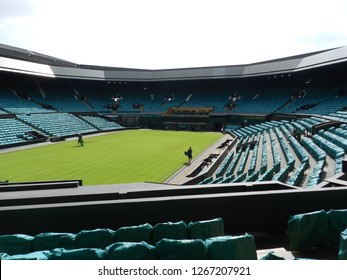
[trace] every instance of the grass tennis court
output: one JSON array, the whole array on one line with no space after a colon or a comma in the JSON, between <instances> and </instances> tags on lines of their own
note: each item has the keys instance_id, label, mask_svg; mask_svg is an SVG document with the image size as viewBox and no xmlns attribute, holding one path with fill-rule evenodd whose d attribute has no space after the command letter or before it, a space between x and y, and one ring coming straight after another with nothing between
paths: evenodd
<instances>
[{"instance_id":1,"label":"grass tennis court","mask_svg":"<svg viewBox=\"0 0 347 280\"><path fill-rule=\"evenodd\" d=\"M144 182L163 182L183 166L188 161L184 153L190 145L193 149L193 157L195 157L216 141L223 135L219 133L163 131L142 130L131 130L85 138L85 147L77 146L77 139L33 148L0 154L0 180L7 180L14 182L83 179L83 185L114 184L119 183Z\"/></svg>"}]
</instances>

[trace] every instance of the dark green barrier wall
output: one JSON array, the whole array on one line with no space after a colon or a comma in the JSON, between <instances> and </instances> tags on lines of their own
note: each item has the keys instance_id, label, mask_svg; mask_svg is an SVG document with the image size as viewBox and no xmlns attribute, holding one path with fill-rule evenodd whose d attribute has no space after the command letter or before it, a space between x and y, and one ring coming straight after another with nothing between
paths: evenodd
<instances>
[{"instance_id":1,"label":"dark green barrier wall","mask_svg":"<svg viewBox=\"0 0 347 280\"><path fill-rule=\"evenodd\" d=\"M209 219L220 217L224 219L226 234L261 232L276 235L284 234L286 229L289 215L323 209L327 210L334 209L347 209L347 187L337 188L322 189L314 191L302 190L262 191L254 192L209 194L194 196L190 195L177 197L168 197L129 199L121 199L113 201L89 202L12 207L0 207L0 234L15 233L37 234L44 232L76 232L83 229L107 228L116 229L122 226L149 223L153 225L160 222L175 221L183 220L187 222Z\"/></svg>"}]
</instances>

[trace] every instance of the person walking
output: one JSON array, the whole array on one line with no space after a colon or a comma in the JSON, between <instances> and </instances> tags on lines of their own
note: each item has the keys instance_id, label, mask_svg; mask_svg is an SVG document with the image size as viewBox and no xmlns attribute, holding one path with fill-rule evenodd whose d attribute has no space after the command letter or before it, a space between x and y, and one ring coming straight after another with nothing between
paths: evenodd
<instances>
[{"instance_id":1,"label":"person walking","mask_svg":"<svg viewBox=\"0 0 347 280\"><path fill-rule=\"evenodd\" d=\"M81 134L78 134L78 143L80 146L84 146L84 142L83 138Z\"/></svg>"},{"instance_id":2,"label":"person walking","mask_svg":"<svg viewBox=\"0 0 347 280\"><path fill-rule=\"evenodd\" d=\"M192 157L192 149L190 146L189 149L184 153L187 155L188 159L188 165L192 164L191 163Z\"/></svg>"}]
</instances>

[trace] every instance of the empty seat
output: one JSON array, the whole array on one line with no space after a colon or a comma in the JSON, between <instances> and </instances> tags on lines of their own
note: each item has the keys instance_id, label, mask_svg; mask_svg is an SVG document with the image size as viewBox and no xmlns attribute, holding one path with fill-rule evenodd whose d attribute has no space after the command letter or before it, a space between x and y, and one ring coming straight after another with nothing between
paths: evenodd
<instances>
[{"instance_id":1,"label":"empty seat","mask_svg":"<svg viewBox=\"0 0 347 280\"><path fill-rule=\"evenodd\" d=\"M178 240L168 239L164 238L156 244L156 247L159 259L164 260L202 260L207 259L207 249L204 242L200 239L192 239Z\"/></svg>"},{"instance_id":2,"label":"empty seat","mask_svg":"<svg viewBox=\"0 0 347 280\"><path fill-rule=\"evenodd\" d=\"M83 230L76 234L76 242L77 248L104 248L113 243L114 239L115 232L113 230L109 229L95 229L93 230Z\"/></svg>"},{"instance_id":3,"label":"empty seat","mask_svg":"<svg viewBox=\"0 0 347 280\"><path fill-rule=\"evenodd\" d=\"M295 250L308 249L315 247L325 247L329 246L329 232L327 215L325 210L320 210L322 211L318 211L302 214L298 214L290 217L288 221L288 230L289 246L291 250Z\"/></svg>"},{"instance_id":4,"label":"empty seat","mask_svg":"<svg viewBox=\"0 0 347 280\"><path fill-rule=\"evenodd\" d=\"M330 234L330 239L332 243L332 244L337 245L339 244L340 238L340 234L343 230L347 229L347 209L342 209L344 210L331 210L327 212L328 222Z\"/></svg>"},{"instance_id":5,"label":"empty seat","mask_svg":"<svg viewBox=\"0 0 347 280\"><path fill-rule=\"evenodd\" d=\"M152 244L156 244L159 241L164 238L173 239L187 239L188 237L187 225L184 221L180 221L178 222L172 222L160 223L156 224L153 228L152 237Z\"/></svg>"},{"instance_id":6,"label":"empty seat","mask_svg":"<svg viewBox=\"0 0 347 280\"><path fill-rule=\"evenodd\" d=\"M69 233L58 233L48 232L46 233L41 233L35 236L33 240L33 246L32 250L35 251L52 250L56 248L75 249L76 249L76 247L75 234Z\"/></svg>"},{"instance_id":7,"label":"empty seat","mask_svg":"<svg viewBox=\"0 0 347 280\"><path fill-rule=\"evenodd\" d=\"M224 222L222 218L215 218L215 219L200 221L190 222L188 225L188 237L191 239L205 239L213 237L220 236L224 235Z\"/></svg>"},{"instance_id":8,"label":"empty seat","mask_svg":"<svg viewBox=\"0 0 347 280\"><path fill-rule=\"evenodd\" d=\"M31 252L32 246L32 241L34 237L28 235L22 234L10 234L8 235L4 235L0 236L0 252L5 253L9 255L26 254Z\"/></svg>"},{"instance_id":9,"label":"empty seat","mask_svg":"<svg viewBox=\"0 0 347 280\"><path fill-rule=\"evenodd\" d=\"M152 229L153 229L152 225L151 225L147 223L145 224L136 226L122 227L116 230L115 235L114 241L117 242L139 242L143 241L149 244L151 243L152 239Z\"/></svg>"},{"instance_id":10,"label":"empty seat","mask_svg":"<svg viewBox=\"0 0 347 280\"><path fill-rule=\"evenodd\" d=\"M157 254L155 246L150 245L145 242L116 242L105 249L109 260L153 260L157 259Z\"/></svg>"},{"instance_id":11,"label":"empty seat","mask_svg":"<svg viewBox=\"0 0 347 280\"><path fill-rule=\"evenodd\" d=\"M215 260L257 260L257 255L255 242L253 236L248 234L237 236L222 236L210 238L205 241L206 242L208 259Z\"/></svg>"}]
</instances>

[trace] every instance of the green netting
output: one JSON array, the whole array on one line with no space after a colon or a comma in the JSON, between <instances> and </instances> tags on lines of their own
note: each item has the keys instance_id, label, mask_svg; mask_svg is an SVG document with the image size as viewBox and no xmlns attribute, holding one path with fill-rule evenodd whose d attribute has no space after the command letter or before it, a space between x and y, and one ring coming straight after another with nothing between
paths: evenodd
<instances>
[{"instance_id":1,"label":"green netting","mask_svg":"<svg viewBox=\"0 0 347 280\"><path fill-rule=\"evenodd\" d=\"M224 223L222 218L214 218L216 219L209 220L190 222L188 225L188 238L193 239L205 239L213 237L220 236L224 235Z\"/></svg>"},{"instance_id":2,"label":"green netting","mask_svg":"<svg viewBox=\"0 0 347 280\"><path fill-rule=\"evenodd\" d=\"M257 255L255 242L253 236L246 234L247 235L235 236L222 236L206 239L206 243L207 249L208 259L215 260L257 260Z\"/></svg>"},{"instance_id":3,"label":"green netting","mask_svg":"<svg viewBox=\"0 0 347 280\"><path fill-rule=\"evenodd\" d=\"M152 244L156 244L159 241L164 238L171 239L187 239L188 237L187 226L185 222L183 221L179 221L181 222L172 222L160 223L156 224L153 228L152 235Z\"/></svg>"},{"instance_id":4,"label":"green netting","mask_svg":"<svg viewBox=\"0 0 347 280\"><path fill-rule=\"evenodd\" d=\"M285 260L285 258L278 256L273 252L270 252L268 253L259 259L262 260Z\"/></svg>"},{"instance_id":5,"label":"green netting","mask_svg":"<svg viewBox=\"0 0 347 280\"><path fill-rule=\"evenodd\" d=\"M50 255L50 251L48 250L44 250L46 251L39 251L26 254L22 254L9 256L4 258L4 260L48 260Z\"/></svg>"},{"instance_id":6,"label":"green netting","mask_svg":"<svg viewBox=\"0 0 347 280\"><path fill-rule=\"evenodd\" d=\"M315 247L326 247L330 245L329 238L329 232L327 216L325 209L320 211L312 212L308 213L295 215L290 217L288 221L288 229L289 247L293 250L309 249Z\"/></svg>"},{"instance_id":7,"label":"green netting","mask_svg":"<svg viewBox=\"0 0 347 280\"><path fill-rule=\"evenodd\" d=\"M49 232L45 233L41 233L37 235L34 237L32 245L33 245L32 250L35 251L52 250L56 248L72 249L76 249L76 247L75 234L69 233L58 233Z\"/></svg>"},{"instance_id":8,"label":"green netting","mask_svg":"<svg viewBox=\"0 0 347 280\"><path fill-rule=\"evenodd\" d=\"M207 259L207 249L203 240L197 239L176 240L164 238L156 244L156 247L159 259L164 260L200 260Z\"/></svg>"},{"instance_id":9,"label":"green netting","mask_svg":"<svg viewBox=\"0 0 347 280\"><path fill-rule=\"evenodd\" d=\"M0 236L0 252L5 253L9 255L26 254L31 252L32 246L32 241L34 237L28 235L22 234L10 234L8 235L4 235Z\"/></svg>"},{"instance_id":10,"label":"green netting","mask_svg":"<svg viewBox=\"0 0 347 280\"><path fill-rule=\"evenodd\" d=\"M85 248L68 250L60 248L61 249L56 249L52 250L50 256L49 254L49 259L52 260L103 260L107 259L107 255L105 251L101 249Z\"/></svg>"},{"instance_id":11,"label":"green netting","mask_svg":"<svg viewBox=\"0 0 347 280\"><path fill-rule=\"evenodd\" d=\"M347 227L342 233L341 231L340 237L340 241L338 257L339 260L347 260Z\"/></svg>"},{"instance_id":12,"label":"green netting","mask_svg":"<svg viewBox=\"0 0 347 280\"><path fill-rule=\"evenodd\" d=\"M145 224L136 226L122 227L116 230L115 235L114 241L117 242L139 242L143 241L149 244L151 243L152 239L152 229L153 229L152 225L151 225L147 223Z\"/></svg>"},{"instance_id":13,"label":"green netting","mask_svg":"<svg viewBox=\"0 0 347 280\"><path fill-rule=\"evenodd\" d=\"M77 248L104 248L113 243L114 239L115 231L114 231L110 229L95 229L93 230L83 230L76 234L76 244Z\"/></svg>"},{"instance_id":14,"label":"green netting","mask_svg":"<svg viewBox=\"0 0 347 280\"><path fill-rule=\"evenodd\" d=\"M154 246L150 245L145 242L118 242L108 246L105 250L109 260L157 260L157 255L156 249Z\"/></svg>"},{"instance_id":15,"label":"green netting","mask_svg":"<svg viewBox=\"0 0 347 280\"><path fill-rule=\"evenodd\" d=\"M329 227L330 231L330 239L332 244L337 245L339 244L340 238L340 233L347 228L347 210L345 209L343 210L331 210L327 212L328 222Z\"/></svg>"}]
</instances>

